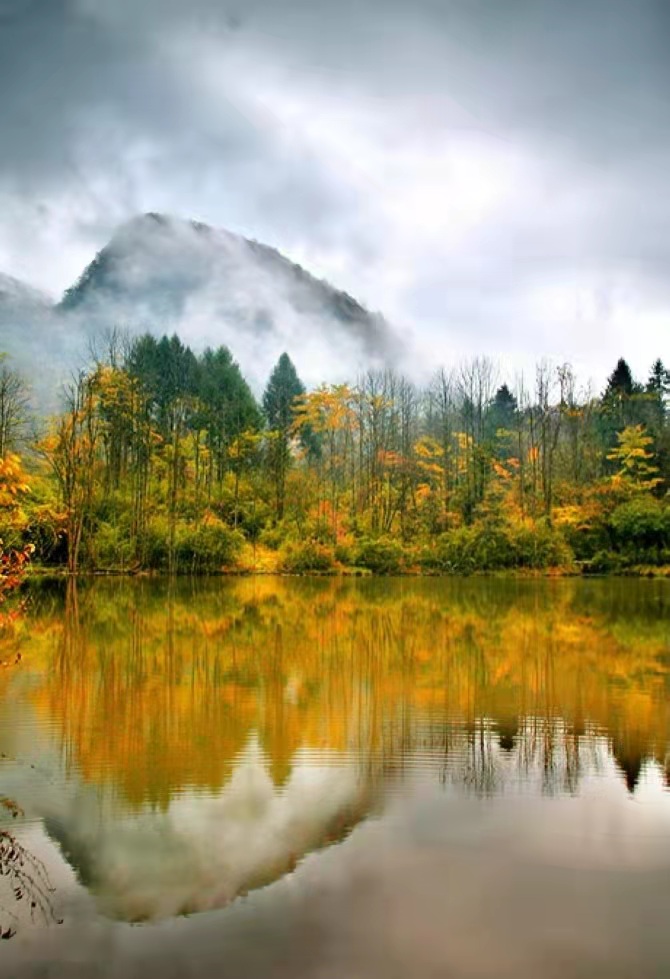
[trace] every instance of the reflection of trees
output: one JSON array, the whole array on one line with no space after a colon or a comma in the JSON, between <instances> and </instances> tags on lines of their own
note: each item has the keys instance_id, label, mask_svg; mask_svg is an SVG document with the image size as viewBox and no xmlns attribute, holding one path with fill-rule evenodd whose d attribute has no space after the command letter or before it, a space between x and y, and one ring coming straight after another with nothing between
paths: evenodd
<instances>
[{"instance_id":1,"label":"reflection of trees","mask_svg":"<svg viewBox=\"0 0 670 979\"><path fill-rule=\"evenodd\" d=\"M174 582L113 580L69 586L66 594L48 585L34 597L30 665L41 674L33 697L40 711L57 723L68 760L91 782L109 782L127 801L165 806L174 794L187 787L219 789L252 731L258 734L276 785L285 782L298 748L351 754L369 778L385 777L419 764L481 792L492 792L519 780L537 779L544 792L576 791L583 773L598 768L606 738L632 792L648 757L665 766L669 729L667 595L662 582L546 582L479 580L370 581L257 578Z\"/></svg>"},{"instance_id":2,"label":"reflection of trees","mask_svg":"<svg viewBox=\"0 0 670 979\"><path fill-rule=\"evenodd\" d=\"M40 860L24 847L13 834L4 829L0 829L0 876L2 880L2 889L0 889L0 901L4 901L6 894L10 896L16 911L0 903L0 939L8 939L15 936L20 910L33 922L38 921L48 924L61 922L56 916L51 896L54 890L50 882L46 869Z\"/></svg>"}]
</instances>

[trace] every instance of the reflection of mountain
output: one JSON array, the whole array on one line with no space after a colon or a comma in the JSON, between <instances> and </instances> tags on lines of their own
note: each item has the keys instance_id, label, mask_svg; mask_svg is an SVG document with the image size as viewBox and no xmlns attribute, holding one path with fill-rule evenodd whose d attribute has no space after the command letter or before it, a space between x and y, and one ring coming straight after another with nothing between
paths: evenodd
<instances>
[{"instance_id":1,"label":"reflection of mountain","mask_svg":"<svg viewBox=\"0 0 670 979\"><path fill-rule=\"evenodd\" d=\"M597 733L608 740L631 789L649 755L664 765L670 722L666 619L668 593L645 581L636 605L633 583L550 583L421 581L417 582L286 581L266 578L175 584L147 581L98 582L64 605L60 590L35 596L30 657L40 673L32 696L41 716L56 724L68 754L87 782L111 782L131 806L167 806L174 795L188 788L216 791L230 778L234 761L256 731L277 786L290 777L293 757L303 748L351 753L367 773L388 771L425 743L433 755L457 757L468 746L496 742L496 767L542 770L545 788L573 785L585 747ZM611 601L612 589L622 587L619 601Z\"/></svg>"},{"instance_id":2,"label":"reflection of mountain","mask_svg":"<svg viewBox=\"0 0 670 979\"><path fill-rule=\"evenodd\" d=\"M66 765L67 783L81 788L39 811L49 816L49 830L110 913L127 917L153 916L225 902L236 894L285 873L302 854L344 834L393 783L418 776L440 780L459 790L484 794L521 790L544 794L578 793L584 777L615 774L621 792L635 791L647 764L665 767L670 735L669 589L661 582L538 582L437 580L295 580L255 578L228 580L112 580L35 588L24 646L22 672L0 677L13 712L35 713L39 741Z\"/></svg>"},{"instance_id":3,"label":"reflection of mountain","mask_svg":"<svg viewBox=\"0 0 670 979\"><path fill-rule=\"evenodd\" d=\"M227 784L215 796L189 792L175 798L163 813L147 807L129 817L105 805L99 794L84 788L54 803L52 812L45 818L45 827L83 883L95 896L101 912L130 921L148 920L222 907L239 895L265 885L291 871L306 853L344 838L366 814L372 797L353 767L332 758L327 766L306 757L296 758L292 773L284 786L277 788L269 775L262 751L252 740L237 761Z\"/></svg>"}]
</instances>

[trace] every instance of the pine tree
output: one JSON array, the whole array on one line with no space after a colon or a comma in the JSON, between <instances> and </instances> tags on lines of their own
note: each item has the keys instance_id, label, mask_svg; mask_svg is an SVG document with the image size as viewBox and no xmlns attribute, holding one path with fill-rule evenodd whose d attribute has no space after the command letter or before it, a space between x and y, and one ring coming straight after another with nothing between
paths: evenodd
<instances>
[{"instance_id":1,"label":"pine tree","mask_svg":"<svg viewBox=\"0 0 670 979\"><path fill-rule=\"evenodd\" d=\"M281 521L284 512L286 475L290 460L290 437L296 399L305 394L305 388L298 375L294 365L287 353L282 353L271 374L262 399L263 408L272 438L270 445L270 466L275 483L276 495L276 518Z\"/></svg>"},{"instance_id":2,"label":"pine tree","mask_svg":"<svg viewBox=\"0 0 670 979\"><path fill-rule=\"evenodd\" d=\"M603 399L629 397L634 393L634 383L631 370L625 359L620 358L617 363L615 369L609 377Z\"/></svg>"},{"instance_id":3,"label":"pine tree","mask_svg":"<svg viewBox=\"0 0 670 979\"><path fill-rule=\"evenodd\" d=\"M601 431L605 447L612 447L616 442L616 434L626 427L647 422L646 411L647 404L644 394L644 387L634 381L631 370L625 359L620 358L608 380L601 401Z\"/></svg>"},{"instance_id":4,"label":"pine tree","mask_svg":"<svg viewBox=\"0 0 670 979\"><path fill-rule=\"evenodd\" d=\"M300 379L293 363L287 353L282 353L271 374L262 399L263 408L270 430L288 433L293 421L293 408L295 399L305 393L305 388Z\"/></svg>"},{"instance_id":5,"label":"pine tree","mask_svg":"<svg viewBox=\"0 0 670 979\"><path fill-rule=\"evenodd\" d=\"M498 388L494 397L489 406L488 413L488 418L489 426L493 427L494 432L500 429L512 429L518 410L517 398L512 394L506 382Z\"/></svg>"}]
</instances>

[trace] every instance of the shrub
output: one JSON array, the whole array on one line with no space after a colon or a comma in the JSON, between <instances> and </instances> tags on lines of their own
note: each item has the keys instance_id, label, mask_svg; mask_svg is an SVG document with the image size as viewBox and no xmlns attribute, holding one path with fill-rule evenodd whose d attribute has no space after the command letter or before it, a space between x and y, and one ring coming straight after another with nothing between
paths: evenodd
<instances>
[{"instance_id":1,"label":"shrub","mask_svg":"<svg viewBox=\"0 0 670 979\"><path fill-rule=\"evenodd\" d=\"M622 556L618 553L607 550L599 550L587 564L586 569L589 573L604 574L621 572L625 567L625 562Z\"/></svg>"},{"instance_id":2,"label":"shrub","mask_svg":"<svg viewBox=\"0 0 670 979\"><path fill-rule=\"evenodd\" d=\"M134 553L133 545L126 528L121 525L114 525L107 523L100 523L92 536L89 547L90 556L94 567L100 569L109 569L124 568L132 564Z\"/></svg>"},{"instance_id":3,"label":"shrub","mask_svg":"<svg viewBox=\"0 0 670 979\"><path fill-rule=\"evenodd\" d=\"M576 559L580 561L587 561L594 558L596 554L607 550L612 546L610 532L603 518L596 518L588 524L577 526L567 526L561 529L564 539L573 552Z\"/></svg>"},{"instance_id":4,"label":"shrub","mask_svg":"<svg viewBox=\"0 0 670 979\"><path fill-rule=\"evenodd\" d=\"M355 550L351 543L345 542L341 542L336 545L334 551L334 556L336 561L346 566L350 566L354 564L355 560Z\"/></svg>"},{"instance_id":5,"label":"shrub","mask_svg":"<svg viewBox=\"0 0 670 979\"><path fill-rule=\"evenodd\" d=\"M353 551L353 560L356 565L368 569L377 574L392 574L400 572L403 566L403 549L400 542L386 538L363 538L358 542Z\"/></svg>"},{"instance_id":6,"label":"shrub","mask_svg":"<svg viewBox=\"0 0 670 979\"><path fill-rule=\"evenodd\" d=\"M179 522L175 528L174 547L174 563L176 572L197 574L220 571L224 566L234 564L243 544L243 536L237 531L231 529L219 520L211 519L196 525ZM170 546L170 529L167 519L163 516L151 518L141 538L142 563L148 568L164 570L169 568Z\"/></svg>"},{"instance_id":7,"label":"shrub","mask_svg":"<svg viewBox=\"0 0 670 979\"><path fill-rule=\"evenodd\" d=\"M468 574L477 571L493 571L514 568L538 569L572 564L575 555L558 530L544 525L528 526L524 525L516 527L495 522L460 528L440 535L432 547L425 549L420 558L421 566L445 573Z\"/></svg>"},{"instance_id":8,"label":"shrub","mask_svg":"<svg viewBox=\"0 0 670 979\"><path fill-rule=\"evenodd\" d=\"M665 562L670 548L670 508L654 498L645 494L617 506L610 516L609 521L614 547L623 555L625 563L630 564L636 563L661 564Z\"/></svg>"},{"instance_id":9,"label":"shrub","mask_svg":"<svg viewBox=\"0 0 670 979\"><path fill-rule=\"evenodd\" d=\"M562 534L556 529L543 524L532 527L524 526L510 530L509 535L510 555L515 567L539 569L550 567L570 566L574 560L574 554Z\"/></svg>"},{"instance_id":10,"label":"shrub","mask_svg":"<svg viewBox=\"0 0 670 979\"><path fill-rule=\"evenodd\" d=\"M258 541L260 544L272 550L279 550L281 546L285 543L287 534L285 529L280 525L272 527L268 527L259 534Z\"/></svg>"},{"instance_id":11,"label":"shrub","mask_svg":"<svg viewBox=\"0 0 670 979\"><path fill-rule=\"evenodd\" d=\"M476 569L475 546L475 530L471 527L463 527L439 535L433 546L425 551L421 559L422 566L444 573L468 574Z\"/></svg>"},{"instance_id":12,"label":"shrub","mask_svg":"<svg viewBox=\"0 0 670 979\"><path fill-rule=\"evenodd\" d=\"M169 529L167 519L163 516L155 516L148 520L139 540L139 553L141 564L149 569L163 570L167 569L169 560Z\"/></svg>"},{"instance_id":13,"label":"shrub","mask_svg":"<svg viewBox=\"0 0 670 979\"><path fill-rule=\"evenodd\" d=\"M212 520L195 526L178 526L175 538L175 562L177 570L198 573L214 572L219 571L224 567L235 563L243 544L243 537L240 532L231 529L221 522Z\"/></svg>"},{"instance_id":14,"label":"shrub","mask_svg":"<svg viewBox=\"0 0 670 979\"><path fill-rule=\"evenodd\" d=\"M288 542L283 549L280 564L281 569L291 573L326 572L330 571L334 568L335 560L332 549L315 541L308 541L304 542Z\"/></svg>"}]
</instances>

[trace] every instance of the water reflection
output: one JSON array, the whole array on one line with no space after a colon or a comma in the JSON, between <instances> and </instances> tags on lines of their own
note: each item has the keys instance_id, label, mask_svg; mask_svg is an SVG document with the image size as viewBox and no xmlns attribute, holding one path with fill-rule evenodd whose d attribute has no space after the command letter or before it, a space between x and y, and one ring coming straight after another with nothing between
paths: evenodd
<instances>
[{"instance_id":1,"label":"water reflection","mask_svg":"<svg viewBox=\"0 0 670 979\"><path fill-rule=\"evenodd\" d=\"M36 793L31 806L106 913L133 921L216 907L289 871L305 853L346 836L352 826L382 806L385 796L423 778L484 796L513 791L535 795L578 794L584 778L615 776L633 794L647 766L658 769L667 784L670 777L669 641L670 591L663 582L439 580L298 580L255 578L199 581L108 580L68 585L44 582L34 590L31 612L22 637L22 670L2 678L4 695L0 725L3 752L15 758L35 744L45 767L64 776L56 791Z\"/></svg>"}]
</instances>

